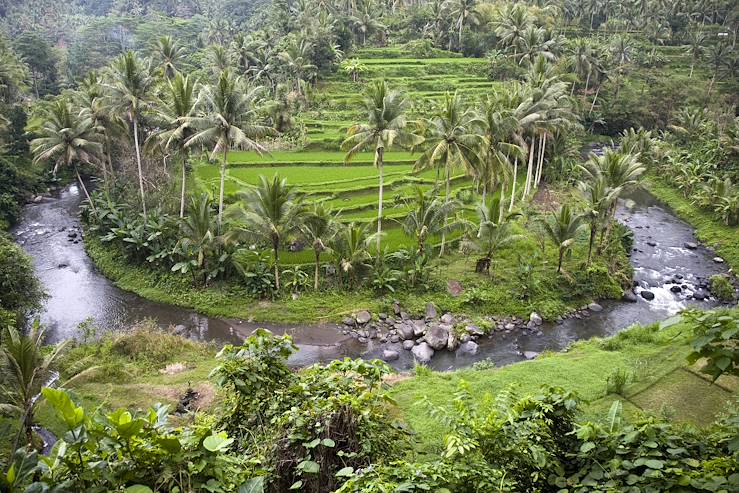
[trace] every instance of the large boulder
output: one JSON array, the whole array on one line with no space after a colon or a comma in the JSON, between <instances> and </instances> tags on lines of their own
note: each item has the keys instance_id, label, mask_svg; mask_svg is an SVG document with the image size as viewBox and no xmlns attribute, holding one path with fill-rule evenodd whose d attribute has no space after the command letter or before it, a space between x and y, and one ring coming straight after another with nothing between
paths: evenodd
<instances>
[{"instance_id":1,"label":"large boulder","mask_svg":"<svg viewBox=\"0 0 739 493\"><path fill-rule=\"evenodd\" d=\"M399 359L399 355L398 351L393 350L389 349L384 349L382 359L385 361L389 362L391 361L395 361Z\"/></svg>"},{"instance_id":2,"label":"large boulder","mask_svg":"<svg viewBox=\"0 0 739 493\"><path fill-rule=\"evenodd\" d=\"M591 303L588 305L588 309L592 312L600 312L604 309L603 308L600 304L596 303Z\"/></svg>"},{"instance_id":3,"label":"large boulder","mask_svg":"<svg viewBox=\"0 0 739 493\"><path fill-rule=\"evenodd\" d=\"M523 355L527 360L531 360L536 358L539 354L538 352L532 351L525 351L523 354Z\"/></svg>"},{"instance_id":4,"label":"large boulder","mask_svg":"<svg viewBox=\"0 0 739 493\"><path fill-rule=\"evenodd\" d=\"M370 312L366 310L365 310L358 312L355 318L357 323L362 325L368 323L371 319L372 317Z\"/></svg>"},{"instance_id":5,"label":"large boulder","mask_svg":"<svg viewBox=\"0 0 739 493\"><path fill-rule=\"evenodd\" d=\"M466 330L470 335L475 336L481 336L485 333L483 329L476 325L471 324L466 326Z\"/></svg>"},{"instance_id":6,"label":"large boulder","mask_svg":"<svg viewBox=\"0 0 739 493\"><path fill-rule=\"evenodd\" d=\"M425 334L426 330L426 325L424 321L422 320L414 320L412 321L413 327L413 332L416 337L419 337Z\"/></svg>"},{"instance_id":7,"label":"large boulder","mask_svg":"<svg viewBox=\"0 0 739 493\"><path fill-rule=\"evenodd\" d=\"M404 340L408 340L414 338L414 328L409 324L407 323L395 324L398 331L398 333Z\"/></svg>"},{"instance_id":8,"label":"large boulder","mask_svg":"<svg viewBox=\"0 0 739 493\"><path fill-rule=\"evenodd\" d=\"M433 302L428 302L426 305L425 313L425 317L427 320L431 320L437 318L438 314L438 310L436 306Z\"/></svg>"},{"instance_id":9,"label":"large boulder","mask_svg":"<svg viewBox=\"0 0 739 493\"><path fill-rule=\"evenodd\" d=\"M426 342L435 350L440 350L446 347L448 342L449 335L449 331L445 328L439 325L433 325L426 331L425 338Z\"/></svg>"},{"instance_id":10,"label":"large boulder","mask_svg":"<svg viewBox=\"0 0 739 493\"><path fill-rule=\"evenodd\" d=\"M407 340L403 341L402 345L403 349L408 350L412 350L415 345L415 343L414 341L409 339L410 340Z\"/></svg>"},{"instance_id":11,"label":"large boulder","mask_svg":"<svg viewBox=\"0 0 739 493\"><path fill-rule=\"evenodd\" d=\"M415 359L420 363L425 364L431 361L431 360L434 355L434 349L425 342L420 344L413 347L411 351Z\"/></svg>"},{"instance_id":12,"label":"large boulder","mask_svg":"<svg viewBox=\"0 0 739 493\"><path fill-rule=\"evenodd\" d=\"M445 324L452 324L454 323L454 319L453 315L449 313L446 313L441 316L441 322Z\"/></svg>"},{"instance_id":13,"label":"large boulder","mask_svg":"<svg viewBox=\"0 0 739 493\"><path fill-rule=\"evenodd\" d=\"M654 299L655 298L655 294L652 292L648 290L642 290L640 293L640 294L645 300L650 301Z\"/></svg>"},{"instance_id":14,"label":"large boulder","mask_svg":"<svg viewBox=\"0 0 739 493\"><path fill-rule=\"evenodd\" d=\"M536 312L532 312L529 319L531 323L532 322L536 325L542 325L543 321L542 317L537 313Z\"/></svg>"},{"instance_id":15,"label":"large boulder","mask_svg":"<svg viewBox=\"0 0 739 493\"><path fill-rule=\"evenodd\" d=\"M697 249L699 245L697 243L693 242L685 242L683 246L687 249L693 250Z\"/></svg>"},{"instance_id":16,"label":"large boulder","mask_svg":"<svg viewBox=\"0 0 739 493\"><path fill-rule=\"evenodd\" d=\"M461 344L457 352L459 354L473 355L477 354L479 346L476 342L472 341L468 341Z\"/></svg>"},{"instance_id":17,"label":"large boulder","mask_svg":"<svg viewBox=\"0 0 739 493\"><path fill-rule=\"evenodd\" d=\"M451 351L455 351L459 345L460 343L459 339L456 333L452 330L453 331L449 331L448 335L447 344L447 350Z\"/></svg>"}]
</instances>

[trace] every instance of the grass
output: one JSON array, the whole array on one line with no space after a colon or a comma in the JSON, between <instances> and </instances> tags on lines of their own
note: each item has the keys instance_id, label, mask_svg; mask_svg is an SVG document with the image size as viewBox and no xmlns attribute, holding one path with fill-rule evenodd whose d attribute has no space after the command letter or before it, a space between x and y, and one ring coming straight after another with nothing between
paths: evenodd
<instances>
[{"instance_id":1,"label":"grass","mask_svg":"<svg viewBox=\"0 0 739 493\"><path fill-rule=\"evenodd\" d=\"M271 164L325 164L329 163L338 164L344 163L345 153L337 151L329 151L275 151L269 154L265 154L261 156L254 152L244 151L231 151L228 156L229 163L248 163ZM388 151L385 155L384 163L393 163L403 161L411 162L416 160L418 156L406 151ZM374 160L374 152L360 152L352 160L353 163L372 163Z\"/></svg>"},{"instance_id":2,"label":"grass","mask_svg":"<svg viewBox=\"0 0 739 493\"><path fill-rule=\"evenodd\" d=\"M645 187L655 196L670 207L679 217L695 228L696 237L704 244L711 247L735 271L739 270L739 227L728 226L716 219L714 215L707 211L701 209L684 197L680 191L653 175L643 181Z\"/></svg>"},{"instance_id":3,"label":"grass","mask_svg":"<svg viewBox=\"0 0 739 493\"><path fill-rule=\"evenodd\" d=\"M584 419L604 418L612 402L617 399L624 401L626 414L632 416L643 413L664 414L678 420L701 426L711 423L736 395L736 378L722 376L714 386L686 367L685 358L690 351L688 344L691 332L688 327L681 324L660 331L657 325L629 329L610 339L595 339L575 343L566 352L545 354L534 360L489 370L464 369L448 373L424 371L415 377L400 381L392 387L391 394L409 425L417 432L422 451L434 453L442 449L445 430L443 423L431 415L420 402L427 398L434 406L450 408L454 393L462 380L470 386L470 393L483 403L487 395L494 395L512 385L523 395L537 391L543 385L559 386L575 391L588 402L584 409ZM606 381L609 375L620 368L632 376L621 396L606 394ZM645 332L652 337L645 338Z\"/></svg>"}]
</instances>

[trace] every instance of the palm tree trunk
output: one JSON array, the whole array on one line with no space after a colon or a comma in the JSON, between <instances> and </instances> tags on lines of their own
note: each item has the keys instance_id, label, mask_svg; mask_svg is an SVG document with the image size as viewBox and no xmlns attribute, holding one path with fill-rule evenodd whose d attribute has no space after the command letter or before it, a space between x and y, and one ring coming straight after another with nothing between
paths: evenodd
<instances>
[{"instance_id":1,"label":"palm tree trunk","mask_svg":"<svg viewBox=\"0 0 739 493\"><path fill-rule=\"evenodd\" d=\"M443 256L445 251L446 235L446 230L448 222L448 215L445 209L444 222L444 228L442 232L442 239L439 257ZM450 167L447 162L447 166L445 166L445 172L446 190L445 201L449 202L450 198Z\"/></svg>"},{"instance_id":2,"label":"palm tree trunk","mask_svg":"<svg viewBox=\"0 0 739 493\"><path fill-rule=\"evenodd\" d=\"M526 181L524 191L524 197L527 197L530 192L531 187L531 183L533 175L533 162L535 146L535 136L532 136L531 141L531 145L529 151L529 155L527 169Z\"/></svg>"},{"instance_id":3,"label":"palm tree trunk","mask_svg":"<svg viewBox=\"0 0 739 493\"><path fill-rule=\"evenodd\" d=\"M218 227L220 232L222 224L222 217L224 202L224 194L225 176L227 159L227 155L228 149L226 148L223 155L223 161L220 168L220 176L219 199L219 206L217 220Z\"/></svg>"},{"instance_id":4,"label":"palm tree trunk","mask_svg":"<svg viewBox=\"0 0 739 493\"><path fill-rule=\"evenodd\" d=\"M560 275L562 266L564 253L566 251L562 248L560 248L559 252L559 256L557 273L558 275L559 273Z\"/></svg>"},{"instance_id":5,"label":"palm tree trunk","mask_svg":"<svg viewBox=\"0 0 739 493\"><path fill-rule=\"evenodd\" d=\"M383 171L384 147L377 147L375 155L376 165L379 172L379 198L378 209L377 232L377 249L378 259L381 254L381 239L382 227L383 205L383 199L384 177Z\"/></svg>"},{"instance_id":6,"label":"palm tree trunk","mask_svg":"<svg viewBox=\"0 0 739 493\"><path fill-rule=\"evenodd\" d=\"M96 211L94 203L91 198L85 185L78 171L78 169L76 165L75 164L74 168L77 178L86 197L93 211Z\"/></svg>"},{"instance_id":7,"label":"palm tree trunk","mask_svg":"<svg viewBox=\"0 0 739 493\"><path fill-rule=\"evenodd\" d=\"M517 156L514 160L514 167L512 184L511 193L511 198L509 208L509 213L513 209L515 201L516 184L517 178L517 173L518 161Z\"/></svg>"},{"instance_id":8,"label":"palm tree trunk","mask_svg":"<svg viewBox=\"0 0 739 493\"><path fill-rule=\"evenodd\" d=\"M111 182L115 175L111 154L111 147L107 129L102 133L104 133L105 145L106 149L107 161L109 167ZM106 182L106 187L108 184Z\"/></svg>"},{"instance_id":9,"label":"palm tree trunk","mask_svg":"<svg viewBox=\"0 0 739 493\"><path fill-rule=\"evenodd\" d=\"M321 253L319 249L315 249L315 259L314 282L314 289L316 292L319 288L320 265L320 257Z\"/></svg>"},{"instance_id":10,"label":"palm tree trunk","mask_svg":"<svg viewBox=\"0 0 739 493\"><path fill-rule=\"evenodd\" d=\"M547 134L545 131L541 137L539 153L539 160L536 178L535 181L535 186L537 189L540 183L543 171L543 167L545 155L546 143L547 138Z\"/></svg>"},{"instance_id":11,"label":"palm tree trunk","mask_svg":"<svg viewBox=\"0 0 739 493\"><path fill-rule=\"evenodd\" d=\"M591 224L589 243L588 255L587 260L587 266L590 266L591 262L592 254L593 249L597 232L597 223L594 219Z\"/></svg>"},{"instance_id":12,"label":"palm tree trunk","mask_svg":"<svg viewBox=\"0 0 739 493\"><path fill-rule=\"evenodd\" d=\"M584 90L585 95L587 95L588 88L591 75L591 70L588 70L587 79L586 77L586 82Z\"/></svg>"},{"instance_id":13,"label":"palm tree trunk","mask_svg":"<svg viewBox=\"0 0 739 493\"><path fill-rule=\"evenodd\" d=\"M600 84L597 89L588 114L589 116L591 115L597 100L599 94L600 86L601 88Z\"/></svg>"},{"instance_id":14,"label":"palm tree trunk","mask_svg":"<svg viewBox=\"0 0 739 493\"><path fill-rule=\"evenodd\" d=\"M181 193L180 214L180 218L184 217L185 202L186 184L186 178L187 180L186 171L187 159L185 155L183 155L182 164L182 176Z\"/></svg>"},{"instance_id":15,"label":"palm tree trunk","mask_svg":"<svg viewBox=\"0 0 739 493\"><path fill-rule=\"evenodd\" d=\"M279 241L273 241L274 266L275 276L275 282L276 290L280 290L280 283L279 260Z\"/></svg>"},{"instance_id":16,"label":"palm tree trunk","mask_svg":"<svg viewBox=\"0 0 739 493\"><path fill-rule=\"evenodd\" d=\"M689 76L689 78L693 78L692 77L694 70L694 62L692 62L691 65Z\"/></svg>"},{"instance_id":17,"label":"palm tree trunk","mask_svg":"<svg viewBox=\"0 0 739 493\"><path fill-rule=\"evenodd\" d=\"M142 208L144 216L147 214L146 207L144 186L140 152L139 140L138 135L138 118L134 116L133 121L134 139L137 162L139 184L141 200L142 200Z\"/></svg>"}]
</instances>

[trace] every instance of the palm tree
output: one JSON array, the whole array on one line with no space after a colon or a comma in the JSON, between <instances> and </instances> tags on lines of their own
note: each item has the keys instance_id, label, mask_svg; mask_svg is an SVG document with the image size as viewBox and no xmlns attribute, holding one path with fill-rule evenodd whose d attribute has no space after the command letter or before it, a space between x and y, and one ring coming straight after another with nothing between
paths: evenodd
<instances>
[{"instance_id":1,"label":"palm tree","mask_svg":"<svg viewBox=\"0 0 739 493\"><path fill-rule=\"evenodd\" d=\"M362 41L362 45L365 46L367 41L367 37L385 28L385 25L376 18L374 14L373 9L370 4L364 5L364 10L357 15L353 15L349 17L349 22L353 25L356 32L361 35Z\"/></svg>"},{"instance_id":2,"label":"palm tree","mask_svg":"<svg viewBox=\"0 0 739 493\"><path fill-rule=\"evenodd\" d=\"M475 115L471 110L463 107L461 98L457 92L453 94L446 93L440 110L436 116L426 123L428 134L426 138L428 146L415 163L415 170L430 168L443 169L445 178L445 200L451 200L451 174L453 170L462 167L469 175L474 175L476 164L482 160L479 153L484 141L475 129ZM445 232L442 232L440 255L444 255L445 243Z\"/></svg>"},{"instance_id":3,"label":"palm tree","mask_svg":"<svg viewBox=\"0 0 739 493\"><path fill-rule=\"evenodd\" d=\"M517 57L518 51L522 44L524 33L530 24L530 20L527 7L522 4L517 3L507 6L501 13L500 19L495 24L495 33L498 38L498 43L504 48L513 52L513 58Z\"/></svg>"},{"instance_id":4,"label":"palm tree","mask_svg":"<svg viewBox=\"0 0 739 493\"><path fill-rule=\"evenodd\" d=\"M476 269L479 272L484 271L488 272L495 252L509 244L521 238L521 235L514 234L511 221L515 217L520 214L507 212L500 197L496 197L489 201L481 201L477 207L477 212L479 220L476 237L473 241L478 250L484 252L485 256L482 262L478 261Z\"/></svg>"},{"instance_id":5,"label":"palm tree","mask_svg":"<svg viewBox=\"0 0 739 493\"><path fill-rule=\"evenodd\" d=\"M217 84L204 86L200 92L199 99L202 109L202 114L187 119L188 124L197 130L185 143L185 147L212 145L211 160L215 160L218 154L222 154L220 177L218 216L218 225L222 225L225 176L229 149L240 148L247 150L253 150L260 155L267 150L255 140L274 134L274 129L255 123L257 116L256 110L257 98L261 91L261 87L249 88L245 87L240 77L232 77L227 69L220 74Z\"/></svg>"},{"instance_id":6,"label":"palm tree","mask_svg":"<svg viewBox=\"0 0 739 493\"><path fill-rule=\"evenodd\" d=\"M379 173L379 187L377 233L377 253L381 252L381 237L382 229L384 177L383 170L385 149L392 148L394 144L415 146L422 141L420 137L407 130L407 122L405 114L410 105L410 101L400 92L396 90L391 90L385 81L374 81L369 84L365 93L364 103L367 113L367 123L353 125L347 132L347 137L342 144L342 149L347 150L345 161L349 163L358 152L370 147L374 148L374 163Z\"/></svg>"},{"instance_id":7,"label":"palm tree","mask_svg":"<svg viewBox=\"0 0 739 493\"><path fill-rule=\"evenodd\" d=\"M3 377L0 393L0 412L19 415L21 425L15 439L13 449L19 448L21 436L25 433L27 445L32 445L34 417L36 406L42 387L47 386L54 375L53 367L69 341L58 344L49 351L45 349L44 332L37 320L26 335L11 327L5 328L2 339L3 343L0 347L0 365Z\"/></svg>"},{"instance_id":8,"label":"palm tree","mask_svg":"<svg viewBox=\"0 0 739 493\"><path fill-rule=\"evenodd\" d=\"M148 103L151 91L156 80L149 74L149 70L134 52L128 51L117 58L113 64L111 73L112 79L108 86L112 112L125 114L132 125L137 165L139 186L143 213L146 217L146 199L139 141L139 120L142 110Z\"/></svg>"},{"instance_id":9,"label":"palm tree","mask_svg":"<svg viewBox=\"0 0 739 493\"><path fill-rule=\"evenodd\" d=\"M477 24L479 21L479 15L475 9L477 2L476 0L448 0L446 3L447 12L451 17L456 18L455 24L458 32L458 43L457 47L461 52L462 46L462 36L464 26L468 24Z\"/></svg>"},{"instance_id":10,"label":"palm tree","mask_svg":"<svg viewBox=\"0 0 739 493\"><path fill-rule=\"evenodd\" d=\"M314 64L310 62L310 55L312 48L312 44L303 39L299 41L294 40L285 51L280 52L277 56L282 65L282 68L290 74L295 82L295 89L298 95L302 95L301 84L303 80L315 78L317 68Z\"/></svg>"},{"instance_id":11,"label":"palm tree","mask_svg":"<svg viewBox=\"0 0 739 493\"><path fill-rule=\"evenodd\" d=\"M705 36L702 31L696 28L692 28L688 33L688 39L689 43L685 53L691 57L691 67L689 75L691 79L694 71L695 64L699 62L704 53L705 49L704 45L705 41Z\"/></svg>"},{"instance_id":12,"label":"palm tree","mask_svg":"<svg viewBox=\"0 0 739 493\"><path fill-rule=\"evenodd\" d=\"M223 237L218 235L218 226L212 215L212 203L208 194L204 193L199 196L192 197L188 210L188 215L180 221L180 239L177 245L181 253L187 260L176 264L172 267L172 271L178 271L184 273L191 272L194 281L198 270L203 273L203 283L206 284L211 271L209 260L213 254L217 252L223 241Z\"/></svg>"},{"instance_id":13,"label":"palm tree","mask_svg":"<svg viewBox=\"0 0 739 493\"><path fill-rule=\"evenodd\" d=\"M608 186L607 181L603 175L599 174L594 176L589 180L581 181L577 184L580 190L586 203L586 211L583 215L584 219L588 221L590 226L590 232L587 263L588 267L591 262L593 249L598 232L605 221L607 213L620 192L620 189L613 189Z\"/></svg>"},{"instance_id":14,"label":"palm tree","mask_svg":"<svg viewBox=\"0 0 739 493\"><path fill-rule=\"evenodd\" d=\"M366 70L366 66L360 62L358 58L354 58L349 60L345 60L342 65L343 70L350 76L353 82L358 82L360 73Z\"/></svg>"},{"instance_id":15,"label":"palm tree","mask_svg":"<svg viewBox=\"0 0 739 493\"><path fill-rule=\"evenodd\" d=\"M551 213L551 221L542 221L545 231L548 236L558 248L559 252L557 274L561 273L562 264L565 254L572 248L582 224L582 216L574 213L568 204L563 204L556 213Z\"/></svg>"},{"instance_id":16,"label":"palm tree","mask_svg":"<svg viewBox=\"0 0 739 493\"><path fill-rule=\"evenodd\" d=\"M192 119L197 107L197 100L195 96L196 83L190 77L177 73L172 80L168 81L164 99L157 102L156 109L156 114L161 123L160 130L152 134L148 141L155 142L167 150L173 150L180 155L182 161L180 217L184 217L186 186L189 148L186 144L189 138L193 135L195 130L192 124Z\"/></svg>"},{"instance_id":17,"label":"palm tree","mask_svg":"<svg viewBox=\"0 0 739 493\"><path fill-rule=\"evenodd\" d=\"M350 286L354 285L356 281L357 273L363 269L369 268L372 257L369 251L369 246L375 239L376 234L370 234L368 224L359 225L351 223L340 230L333 240L333 249L336 253L339 265L340 271L346 273L348 277Z\"/></svg>"},{"instance_id":18,"label":"palm tree","mask_svg":"<svg viewBox=\"0 0 739 493\"><path fill-rule=\"evenodd\" d=\"M235 221L234 227L225 237L229 239L258 241L270 245L273 254L276 289L280 289L279 249L283 240L290 234L299 229L304 211L302 204L296 200L296 195L292 187L288 185L286 179L281 179L275 174L272 180L260 175L257 186L245 192L239 193L240 204L236 204L229 212L229 216Z\"/></svg>"},{"instance_id":19,"label":"palm tree","mask_svg":"<svg viewBox=\"0 0 739 493\"><path fill-rule=\"evenodd\" d=\"M421 187L416 186L413 193L413 198L407 200L406 204L411 209L400 224L405 234L416 239L419 257L426 254L426 243L429 237L435 236L445 232L449 232L456 227L456 224L449 224L445 222L445 218L454 213L460 205L456 200L441 200L437 197L435 189L425 193Z\"/></svg>"},{"instance_id":20,"label":"palm tree","mask_svg":"<svg viewBox=\"0 0 739 493\"><path fill-rule=\"evenodd\" d=\"M100 135L96 132L91 120L81 118L73 112L72 104L64 98L60 98L53 102L44 115L45 122L38 131L40 136L31 142L31 147L35 163L54 161L53 173L55 177L59 167L72 167L89 203L94 210L95 206L78 171L77 163L96 163L103 151L103 147L100 142Z\"/></svg>"},{"instance_id":21,"label":"palm tree","mask_svg":"<svg viewBox=\"0 0 739 493\"><path fill-rule=\"evenodd\" d=\"M217 76L223 72L230 69L231 65L231 55L225 46L218 44L213 44L208 47L206 53L206 66L210 68L212 73Z\"/></svg>"},{"instance_id":22,"label":"palm tree","mask_svg":"<svg viewBox=\"0 0 739 493\"><path fill-rule=\"evenodd\" d=\"M307 212L300 226L301 232L312 245L315 257L314 284L314 291L319 289L320 266L321 254L330 250L329 245L338 232L339 226L337 215L332 213L331 209L326 207L321 203L316 203L311 211Z\"/></svg>"},{"instance_id":23,"label":"palm tree","mask_svg":"<svg viewBox=\"0 0 739 493\"><path fill-rule=\"evenodd\" d=\"M153 48L154 56L163 77L170 79L177 73L178 67L182 62L184 58L185 52L184 48L178 45L171 36L162 36L155 41Z\"/></svg>"}]
</instances>

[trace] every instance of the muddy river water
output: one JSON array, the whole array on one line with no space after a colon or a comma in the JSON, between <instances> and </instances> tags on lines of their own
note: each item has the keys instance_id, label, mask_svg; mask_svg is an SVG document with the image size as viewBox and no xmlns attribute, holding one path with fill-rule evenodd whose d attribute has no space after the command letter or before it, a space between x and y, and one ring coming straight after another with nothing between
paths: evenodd
<instances>
[{"instance_id":1,"label":"muddy river water","mask_svg":"<svg viewBox=\"0 0 739 493\"><path fill-rule=\"evenodd\" d=\"M257 327L264 327L275 332L292 334L300 350L291 359L291 364L302 365L345 357L378 357L385 348L397 349L401 356L393 365L403 370L414 365L410 352L400 349L400 344L381 344L371 339L366 345L342 334L335 325L309 326L257 323L208 317L187 309L150 301L118 288L98 271L87 255L80 237L78 211L81 198L77 185L70 185L55 196L26 206L21 222L14 231L15 239L33 258L36 270L49 296L40 316L51 342L77 336L80 322L91 319L96 326L116 331L144 318L154 319L162 326L175 326L194 339L237 343ZM705 247L687 248L685 244L698 243L691 228L644 190L636 190L620 203L617 216L634 231L634 249L631 258L635 270L636 294L646 288L656 296L650 302L637 295L637 302L605 301L601 303L603 310L581 319L574 318L542 326L539 336L524 331L498 332L490 338L482 338L476 355L439 351L428 366L440 370L458 368L489 358L499 365L520 361L525 351L561 350L575 340L612 335L633 323L649 323L666 318L690 304L708 307L717 305L712 299L697 301L692 296L710 276L727 270L725 264L714 261L715 254ZM675 282L682 286L679 294L670 290Z\"/></svg>"}]
</instances>

